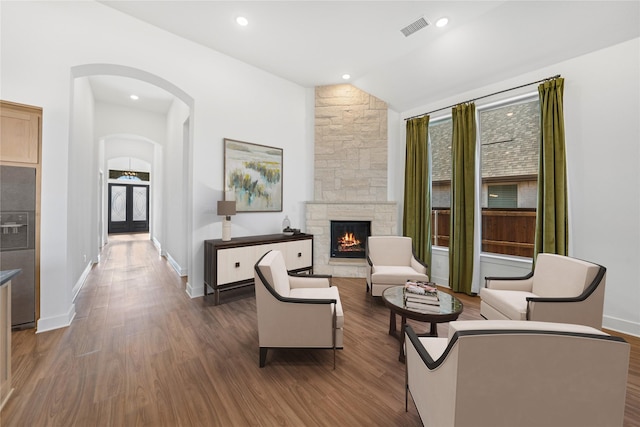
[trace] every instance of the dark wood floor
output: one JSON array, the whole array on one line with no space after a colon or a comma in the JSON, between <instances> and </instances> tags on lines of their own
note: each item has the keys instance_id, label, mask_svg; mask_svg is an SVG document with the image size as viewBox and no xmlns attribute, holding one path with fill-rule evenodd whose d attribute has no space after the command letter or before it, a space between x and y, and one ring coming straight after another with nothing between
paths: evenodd
<instances>
[{"instance_id":1,"label":"dark wood floor","mask_svg":"<svg viewBox=\"0 0 640 427\"><path fill-rule=\"evenodd\" d=\"M258 358L255 299L251 288L223 296L220 307L203 298L189 299L184 290L185 285L147 239L112 239L103 251L101 264L95 266L76 300L76 318L68 328L37 334L30 330L13 332L12 354L14 394L0 415L0 426L275 426L421 426L414 406L410 402L409 413L404 410L404 365L398 362L398 342L388 334L389 313L380 301L367 296L363 279L333 279L339 287L345 315L344 349L338 353L336 371L332 370L332 351L270 350L266 368L258 368ZM625 418L625 427L640 427L640 338L626 337L633 345ZM466 306L460 319L480 319L478 298L459 295ZM446 325L439 325L440 335L446 335ZM419 330L425 330L425 325L411 323Z\"/></svg>"}]
</instances>

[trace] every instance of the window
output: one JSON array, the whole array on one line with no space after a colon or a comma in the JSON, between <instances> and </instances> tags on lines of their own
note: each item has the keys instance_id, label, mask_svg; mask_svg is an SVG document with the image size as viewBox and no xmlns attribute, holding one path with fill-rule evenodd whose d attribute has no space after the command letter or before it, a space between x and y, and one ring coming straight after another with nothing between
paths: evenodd
<instances>
[{"instance_id":1,"label":"window","mask_svg":"<svg viewBox=\"0 0 640 427\"><path fill-rule=\"evenodd\" d=\"M528 257L532 257L535 233L539 147L539 101L534 94L531 98L484 108L478 106L478 143L480 147L480 158L482 225L482 251L486 252ZM432 243L436 246L449 246L452 121L448 119L431 121L429 128L432 160Z\"/></svg>"},{"instance_id":2,"label":"window","mask_svg":"<svg viewBox=\"0 0 640 427\"><path fill-rule=\"evenodd\" d=\"M450 190L452 167L451 151L452 133L452 121L449 117L448 119L432 121L429 126L429 136L431 147L432 192L432 244L436 246L449 246L450 196Z\"/></svg>"},{"instance_id":3,"label":"window","mask_svg":"<svg viewBox=\"0 0 640 427\"><path fill-rule=\"evenodd\" d=\"M482 251L493 253L532 257L535 233L539 147L539 102L537 98L501 105L493 108L479 109L478 131L481 156L482 198Z\"/></svg>"}]
</instances>

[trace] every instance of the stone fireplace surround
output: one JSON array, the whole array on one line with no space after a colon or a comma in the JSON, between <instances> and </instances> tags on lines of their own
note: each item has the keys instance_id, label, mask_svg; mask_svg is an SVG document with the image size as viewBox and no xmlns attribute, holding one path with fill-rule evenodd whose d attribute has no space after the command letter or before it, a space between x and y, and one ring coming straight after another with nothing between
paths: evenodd
<instances>
[{"instance_id":1,"label":"stone fireplace surround","mask_svg":"<svg viewBox=\"0 0 640 427\"><path fill-rule=\"evenodd\" d=\"M367 259L330 258L331 221L371 221L371 235L398 235L398 204L387 200L388 162L388 107L385 102L349 84L342 85L321 86L315 88L314 147L314 200L305 203L306 232L314 235L314 272L320 274L330 274L337 277L366 277Z\"/></svg>"},{"instance_id":2,"label":"stone fireplace surround","mask_svg":"<svg viewBox=\"0 0 640 427\"><path fill-rule=\"evenodd\" d=\"M341 220L358 220L371 221L371 235L397 235L397 202L364 202L360 203L338 202L329 203L325 202L306 202L306 231L314 236L314 273L321 274L330 274L337 277L366 277L366 259L338 259L330 257L331 244L330 239L331 235L330 222Z\"/></svg>"}]
</instances>

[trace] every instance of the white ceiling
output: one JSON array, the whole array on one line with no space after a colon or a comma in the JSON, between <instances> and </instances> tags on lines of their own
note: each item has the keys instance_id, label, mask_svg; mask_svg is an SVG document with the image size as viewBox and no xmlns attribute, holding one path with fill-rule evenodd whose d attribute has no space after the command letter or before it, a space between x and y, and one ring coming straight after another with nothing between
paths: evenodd
<instances>
[{"instance_id":1,"label":"white ceiling","mask_svg":"<svg viewBox=\"0 0 640 427\"><path fill-rule=\"evenodd\" d=\"M154 113L161 114L167 113L175 97L170 93L161 88L143 81L135 79L123 77L107 75L98 75L88 77L94 97L96 101L125 106L126 107L140 109ZM140 98L136 100L130 99L130 95L136 95Z\"/></svg>"},{"instance_id":2,"label":"white ceiling","mask_svg":"<svg viewBox=\"0 0 640 427\"><path fill-rule=\"evenodd\" d=\"M483 1L217 1L120 1L99 1L117 10L306 87L343 83L342 74L349 73L352 77L350 83L388 103L395 111L406 111L421 105L609 46L640 36L640 0L612 1ZM407 38L399 30L421 17L432 23ZM119 78L93 78L92 84L108 86L95 96L99 99L114 91L109 89ZM434 21L443 16L449 17L449 26L437 28ZM250 21L247 27L239 27L234 20L242 15Z\"/></svg>"}]
</instances>

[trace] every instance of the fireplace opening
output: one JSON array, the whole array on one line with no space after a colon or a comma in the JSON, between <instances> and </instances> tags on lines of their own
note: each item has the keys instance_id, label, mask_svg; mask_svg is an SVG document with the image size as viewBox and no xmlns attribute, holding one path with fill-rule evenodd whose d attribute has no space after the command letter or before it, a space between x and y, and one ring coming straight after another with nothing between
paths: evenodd
<instances>
[{"instance_id":1,"label":"fireplace opening","mask_svg":"<svg viewBox=\"0 0 640 427\"><path fill-rule=\"evenodd\" d=\"M371 221L331 221L331 258L366 258L366 245L367 239L370 234Z\"/></svg>"}]
</instances>

